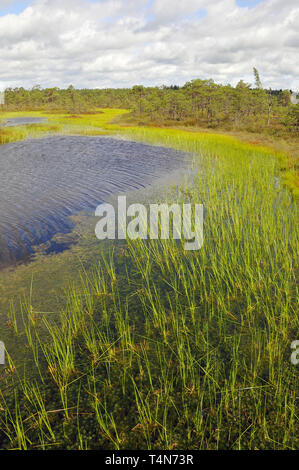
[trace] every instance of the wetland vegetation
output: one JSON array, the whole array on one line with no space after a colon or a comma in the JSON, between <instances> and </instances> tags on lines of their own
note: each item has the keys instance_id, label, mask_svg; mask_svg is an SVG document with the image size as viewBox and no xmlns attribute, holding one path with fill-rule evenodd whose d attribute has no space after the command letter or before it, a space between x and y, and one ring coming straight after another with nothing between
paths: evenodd
<instances>
[{"instance_id":1,"label":"wetland vegetation","mask_svg":"<svg viewBox=\"0 0 299 470\"><path fill-rule=\"evenodd\" d=\"M299 331L297 282L298 220L296 159L274 142L272 147L209 131L142 126L127 122L128 110L103 109L97 113L55 114L44 111L28 112L28 116L47 117L48 122L0 130L1 143L54 134L79 135L116 135L126 139L189 152L195 156L193 177L171 184L165 193L155 196L173 202L195 202L204 204L204 245L199 251L186 252L179 240L129 240L99 243L95 238L93 221L78 218L76 226L77 243L66 252L49 256L37 255L30 264L0 272L1 299L0 327L5 337L7 365L0 367L0 448L9 449L298 449L298 367L290 362L290 346ZM7 112L1 118L18 117L19 113Z\"/></svg>"}]
</instances>

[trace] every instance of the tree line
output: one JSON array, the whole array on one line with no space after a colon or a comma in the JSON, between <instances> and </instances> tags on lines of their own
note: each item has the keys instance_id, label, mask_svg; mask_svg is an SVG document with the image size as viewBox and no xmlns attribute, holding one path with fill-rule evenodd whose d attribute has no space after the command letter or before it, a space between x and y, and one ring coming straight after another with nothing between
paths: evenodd
<instances>
[{"instance_id":1,"label":"tree line","mask_svg":"<svg viewBox=\"0 0 299 470\"><path fill-rule=\"evenodd\" d=\"M267 129L274 134L282 130L286 130L295 133L299 131L299 105L293 105L290 100L291 90L279 90L263 89L258 70L254 69L255 85L253 86L241 80L236 86L216 84L212 79L197 79L189 81L182 86L145 87L141 85L136 85L131 88L107 89L75 89L71 84L67 89L51 88L42 89L38 84L29 90L22 88L8 88L5 93L5 104L4 109L9 111L22 110L43 110L49 112L62 112L75 114L95 112L99 108L123 108L131 111L130 115L125 118L140 124L163 125L176 125L206 127L210 128L241 129L256 131Z\"/></svg>"}]
</instances>

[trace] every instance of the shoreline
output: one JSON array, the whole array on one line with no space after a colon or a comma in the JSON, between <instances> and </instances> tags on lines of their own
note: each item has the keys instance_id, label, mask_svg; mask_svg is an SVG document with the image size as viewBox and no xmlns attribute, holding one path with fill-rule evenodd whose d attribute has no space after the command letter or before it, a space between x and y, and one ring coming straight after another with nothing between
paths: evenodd
<instances>
[{"instance_id":1,"label":"shoreline","mask_svg":"<svg viewBox=\"0 0 299 470\"><path fill-rule=\"evenodd\" d=\"M94 224L89 219L78 221L79 243L63 253L46 257L40 255L33 264L21 267L0 278L0 301L1 325L10 360L1 377L1 385L4 395L1 405L10 421L1 420L0 439L3 448L44 446L44 434L54 449L79 448L83 435L88 449L168 448L174 437L178 448L199 449L273 449L296 448L296 393L298 382L289 351L299 324L296 314L295 257L298 251L298 237L296 231L296 201L280 181L273 183L279 171L278 156L265 149L258 149L227 139L211 139L146 129L135 129L128 133L128 138L169 146L200 156L198 169L187 182L178 179L178 188L170 184L168 197L203 203L206 209L204 219L204 245L197 252L187 252L174 240L132 240L99 242L94 235ZM45 420L32 427L37 411ZM18 423L22 424L20 444L15 430ZM9 385L16 387L16 395L9 393ZM60 410L56 420L51 410ZM209 429L218 429L217 438ZM3 305L3 293L9 302ZM253 430L247 433L249 420Z\"/></svg>"},{"instance_id":2,"label":"shoreline","mask_svg":"<svg viewBox=\"0 0 299 470\"><path fill-rule=\"evenodd\" d=\"M48 253L60 247L56 245L55 235L60 234L69 234L73 227L69 217L83 210L93 212L99 204L106 201L108 196L112 194L153 185L154 181L174 170L178 166L182 169L188 165L188 154L164 147L147 145L126 139L117 139L113 137L101 137L60 135L12 143L0 147L0 163L3 167L2 173L2 223L10 227L10 232L4 231L8 241L7 260L15 253L17 260L34 253L33 246L44 245L53 239L54 246L48 246ZM6 265L5 254L2 249L2 259ZM1 246L6 246L4 238ZM12 228L15 224L15 236ZM9 202L6 209L5 200ZM8 215L13 210L13 216Z\"/></svg>"}]
</instances>

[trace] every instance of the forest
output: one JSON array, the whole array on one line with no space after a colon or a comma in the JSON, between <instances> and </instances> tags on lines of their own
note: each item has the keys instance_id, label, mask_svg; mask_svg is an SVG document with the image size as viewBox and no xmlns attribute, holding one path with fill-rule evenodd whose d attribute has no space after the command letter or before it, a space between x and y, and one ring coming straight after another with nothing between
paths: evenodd
<instances>
[{"instance_id":1,"label":"forest","mask_svg":"<svg viewBox=\"0 0 299 470\"><path fill-rule=\"evenodd\" d=\"M291 101L291 90L273 90L263 88L261 82L258 71L254 68L255 86L240 80L236 86L216 84L212 79L195 79L186 83L181 87L176 85L168 86L145 87L137 84L131 88L107 89L75 89L71 84L66 90L55 87L42 89L38 84L29 90L22 88L6 88L4 111L27 111L42 110L48 112L66 112L72 114L92 113L101 108L118 108L127 109L132 112L124 118L128 121L140 125L145 124L163 126L191 126L215 129L219 128L227 130L245 130L251 132L259 132L263 131L274 136L291 135L297 135L299 128L299 104L294 105Z\"/></svg>"}]
</instances>

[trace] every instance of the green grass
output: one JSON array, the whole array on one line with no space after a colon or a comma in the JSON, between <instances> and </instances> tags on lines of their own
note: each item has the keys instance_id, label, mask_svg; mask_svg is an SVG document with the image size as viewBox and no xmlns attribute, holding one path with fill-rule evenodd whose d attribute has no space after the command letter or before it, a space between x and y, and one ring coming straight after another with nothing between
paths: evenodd
<instances>
[{"instance_id":1,"label":"green grass","mask_svg":"<svg viewBox=\"0 0 299 470\"><path fill-rule=\"evenodd\" d=\"M185 252L181 242L173 240L130 240L97 246L99 255L89 268L81 269L81 283L69 288L57 314L43 314L34 304L31 293L21 306L12 309L9 316L9 328L17 344L24 345L23 361L8 350L9 364L1 370L0 419L0 447L14 449L138 449L298 449L298 367L290 362L291 342L298 338L299 326L297 299L298 208L296 200L278 177L285 156L267 148L241 143L231 137L194 134L181 131L145 128L125 128L120 132L128 138L190 151L196 155L194 180L170 188L167 197L169 201L204 203L204 245L199 251ZM44 303L54 294L43 290ZM34 267L26 266L27 273Z\"/></svg>"},{"instance_id":2,"label":"green grass","mask_svg":"<svg viewBox=\"0 0 299 470\"><path fill-rule=\"evenodd\" d=\"M47 118L48 122L5 128L0 128L0 144L4 144L30 138L39 138L44 136L53 134L74 135L106 135L117 131L118 127L109 122L118 116L129 112L125 110L113 109L105 109L96 114L89 114L73 115L53 113L37 112L8 112L0 114L0 119L4 121L7 119L21 117L43 117Z\"/></svg>"},{"instance_id":3,"label":"green grass","mask_svg":"<svg viewBox=\"0 0 299 470\"><path fill-rule=\"evenodd\" d=\"M275 155L277 159L277 165L280 170L283 182L292 192L295 197L299 197L298 162L297 156L281 150L276 150L266 145L258 145L244 141L232 136L217 133L195 132L191 130L171 129L147 127L136 127L123 124L120 118L128 114L128 110L116 109L98 109L98 113L77 115L39 112L8 112L0 114L1 120L22 116L27 117L45 117L49 120L44 123L19 126L11 128L0 128L0 145L29 138L39 138L53 134L94 136L99 135L121 135L149 142L160 142L181 149L187 148L191 151L198 152L204 152L212 157L216 155L226 157L226 155L235 155L237 159L240 151L244 154L257 153L261 155Z\"/></svg>"}]
</instances>

